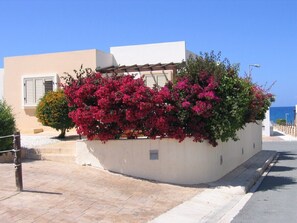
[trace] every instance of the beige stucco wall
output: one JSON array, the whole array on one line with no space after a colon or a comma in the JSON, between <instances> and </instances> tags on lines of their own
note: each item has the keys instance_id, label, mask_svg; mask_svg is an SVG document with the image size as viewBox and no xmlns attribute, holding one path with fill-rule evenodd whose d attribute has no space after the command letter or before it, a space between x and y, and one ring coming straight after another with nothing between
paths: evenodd
<instances>
[{"instance_id":1,"label":"beige stucco wall","mask_svg":"<svg viewBox=\"0 0 297 223\"><path fill-rule=\"evenodd\" d=\"M85 140L77 141L76 148L76 163L83 165L90 165L116 172L132 176L153 180L178 184L194 184L210 182L217 180L244 162L257 153L262 149L262 134L261 125L253 124L249 124L245 129L238 132L239 141L231 141L224 143L220 142L218 146L214 148L206 142L202 143L195 143L189 138L180 143L173 139L151 140L147 139L127 140L111 140L104 144L99 141L89 141ZM159 154L159 160L150 160L150 150L157 150Z\"/></svg>"},{"instance_id":2,"label":"beige stucco wall","mask_svg":"<svg viewBox=\"0 0 297 223\"><path fill-rule=\"evenodd\" d=\"M90 50L86 50L67 52L44 54L25 56L10 57L4 58L4 67L5 71L4 82L4 97L9 105L11 105L16 118L17 127L22 131L31 132L37 128L43 128L40 123L37 122L35 115L35 108L24 108L22 105L23 95L22 76L35 76L49 74L56 74L60 77L65 72L72 74L74 69L78 70L83 63L84 68L90 68L94 69L98 66L104 67L113 65L113 58L111 54L106 53L93 49Z\"/></svg>"},{"instance_id":3,"label":"beige stucco wall","mask_svg":"<svg viewBox=\"0 0 297 223\"><path fill-rule=\"evenodd\" d=\"M4 77L4 69L1 69L0 67L0 100L2 100L3 99L4 85L3 81Z\"/></svg>"}]
</instances>

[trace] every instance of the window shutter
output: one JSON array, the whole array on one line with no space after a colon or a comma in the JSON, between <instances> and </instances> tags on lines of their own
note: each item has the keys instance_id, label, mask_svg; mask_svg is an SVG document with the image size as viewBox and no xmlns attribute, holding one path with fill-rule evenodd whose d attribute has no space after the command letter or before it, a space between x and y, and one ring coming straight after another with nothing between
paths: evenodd
<instances>
[{"instance_id":1,"label":"window shutter","mask_svg":"<svg viewBox=\"0 0 297 223\"><path fill-rule=\"evenodd\" d=\"M148 77L147 75L145 79L146 81L146 86L150 87L151 89L154 85L155 83L156 85L154 78L153 77L148 75Z\"/></svg>"},{"instance_id":2,"label":"window shutter","mask_svg":"<svg viewBox=\"0 0 297 223\"><path fill-rule=\"evenodd\" d=\"M24 80L24 82L25 87L24 90L25 99L24 97L25 103L26 104L33 104L35 103L34 96L34 84L33 79L28 79Z\"/></svg>"},{"instance_id":3,"label":"window shutter","mask_svg":"<svg viewBox=\"0 0 297 223\"><path fill-rule=\"evenodd\" d=\"M36 97L35 99L35 103L38 103L41 97L42 98L44 94L44 84L43 79L35 79L35 93Z\"/></svg>"},{"instance_id":4,"label":"window shutter","mask_svg":"<svg viewBox=\"0 0 297 223\"><path fill-rule=\"evenodd\" d=\"M167 82L166 76L164 75L158 75L157 78L158 86L162 87L165 86L165 85Z\"/></svg>"},{"instance_id":5,"label":"window shutter","mask_svg":"<svg viewBox=\"0 0 297 223\"><path fill-rule=\"evenodd\" d=\"M44 83L45 94L46 93L50 91L53 91L53 81L51 80L46 80Z\"/></svg>"}]
</instances>

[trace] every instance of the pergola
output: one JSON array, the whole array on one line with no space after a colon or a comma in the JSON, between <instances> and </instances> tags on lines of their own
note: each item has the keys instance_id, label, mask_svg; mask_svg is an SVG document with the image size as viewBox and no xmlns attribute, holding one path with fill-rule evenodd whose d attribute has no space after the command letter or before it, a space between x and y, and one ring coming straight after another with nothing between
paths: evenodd
<instances>
[{"instance_id":1,"label":"pergola","mask_svg":"<svg viewBox=\"0 0 297 223\"><path fill-rule=\"evenodd\" d=\"M173 72L173 77L174 79L177 71L177 67L179 64L180 63L175 63L171 62L171 63L164 64L160 63L155 64L151 64L137 65L137 64L129 66L121 65L123 66L112 66L104 68L96 68L96 71L101 73L110 74L118 74L129 73L138 72L157 71L172 70Z\"/></svg>"}]
</instances>

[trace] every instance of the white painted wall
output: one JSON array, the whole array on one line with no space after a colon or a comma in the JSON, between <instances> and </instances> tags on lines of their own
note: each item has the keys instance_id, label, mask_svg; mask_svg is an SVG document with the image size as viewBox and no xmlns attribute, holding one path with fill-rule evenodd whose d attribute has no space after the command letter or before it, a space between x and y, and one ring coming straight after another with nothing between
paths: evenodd
<instances>
[{"instance_id":1,"label":"white painted wall","mask_svg":"<svg viewBox=\"0 0 297 223\"><path fill-rule=\"evenodd\" d=\"M257 153L262 149L262 144L261 125L253 124L249 124L246 128L238 132L239 141L230 141L226 143L221 143L215 148L210 145L206 142L202 143L195 143L189 138L180 143L173 139L151 140L147 139L127 140L111 140L104 144L99 141L89 141L85 140L77 141L76 146L76 163L83 165L90 165L131 176L164 182L179 184L196 184L210 182L217 180L244 162ZM150 160L150 150L157 150L159 154L159 160ZM220 162L222 156L222 165Z\"/></svg>"},{"instance_id":2,"label":"white painted wall","mask_svg":"<svg viewBox=\"0 0 297 223\"><path fill-rule=\"evenodd\" d=\"M141 65L146 64L167 63L174 62L178 63L186 59L186 46L184 41L179 41L177 42L171 42L151 44L135 45L126 46L112 47L110 49L110 53L113 54L117 64L120 65L132 65L136 64Z\"/></svg>"},{"instance_id":3,"label":"white painted wall","mask_svg":"<svg viewBox=\"0 0 297 223\"><path fill-rule=\"evenodd\" d=\"M3 98L4 90L4 69L2 69L4 68L0 69L0 100L4 99Z\"/></svg>"},{"instance_id":4,"label":"white painted wall","mask_svg":"<svg viewBox=\"0 0 297 223\"><path fill-rule=\"evenodd\" d=\"M270 110L268 109L265 115L265 118L262 122L262 134L265 136L271 136L273 131L273 129L272 125L270 121Z\"/></svg>"},{"instance_id":5,"label":"white painted wall","mask_svg":"<svg viewBox=\"0 0 297 223\"><path fill-rule=\"evenodd\" d=\"M103 52L104 51L96 50L96 66L102 68L108 67L111 66L116 65L114 58L112 54ZM96 68L91 68L94 69Z\"/></svg>"}]
</instances>

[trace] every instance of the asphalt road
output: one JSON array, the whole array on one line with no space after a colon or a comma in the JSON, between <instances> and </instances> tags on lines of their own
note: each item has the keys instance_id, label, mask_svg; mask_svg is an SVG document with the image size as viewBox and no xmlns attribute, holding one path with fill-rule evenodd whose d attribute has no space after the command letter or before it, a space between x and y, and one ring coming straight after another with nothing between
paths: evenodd
<instances>
[{"instance_id":1,"label":"asphalt road","mask_svg":"<svg viewBox=\"0 0 297 223\"><path fill-rule=\"evenodd\" d=\"M269 222L269 223L276 222L286 223L293 222L297 222L297 142L295 141L290 142L286 141L279 142L267 142L263 143L263 149L274 150L279 151L279 157L276 163L265 178L260 186L236 217L233 219L232 223L245 222L262 222L260 223Z\"/></svg>"}]
</instances>

